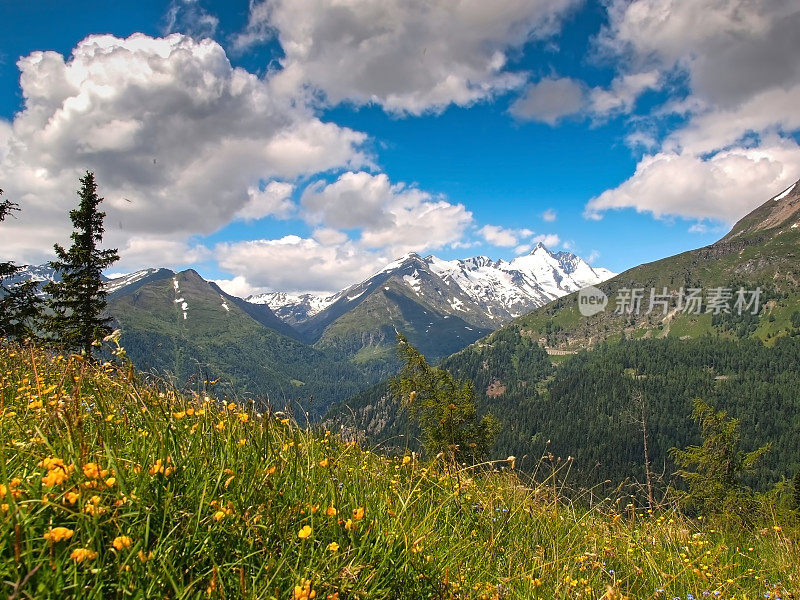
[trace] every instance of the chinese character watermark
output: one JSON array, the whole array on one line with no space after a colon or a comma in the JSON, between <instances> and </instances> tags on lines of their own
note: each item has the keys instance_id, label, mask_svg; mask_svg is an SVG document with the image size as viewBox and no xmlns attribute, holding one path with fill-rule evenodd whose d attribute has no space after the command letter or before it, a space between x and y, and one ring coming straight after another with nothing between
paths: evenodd
<instances>
[{"instance_id":1,"label":"chinese character watermark","mask_svg":"<svg viewBox=\"0 0 800 600\"><path fill-rule=\"evenodd\" d=\"M660 314L666 316L672 311L685 314L710 314L714 315L725 314L758 314L761 308L762 289L758 287L752 290L715 287L704 290L698 287L681 288L675 292L671 292L666 288L633 288L623 287L618 290L614 302L615 307L613 314L619 315ZM604 311L609 302L607 295L601 290L592 286L579 290L578 297L578 307L581 314L588 317Z\"/></svg>"}]
</instances>

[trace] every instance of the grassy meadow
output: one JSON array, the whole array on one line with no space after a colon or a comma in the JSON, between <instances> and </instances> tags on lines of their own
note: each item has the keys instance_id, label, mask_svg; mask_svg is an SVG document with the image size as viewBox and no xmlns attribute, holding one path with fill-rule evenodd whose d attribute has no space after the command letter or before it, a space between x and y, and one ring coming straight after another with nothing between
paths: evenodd
<instances>
[{"instance_id":1,"label":"grassy meadow","mask_svg":"<svg viewBox=\"0 0 800 600\"><path fill-rule=\"evenodd\" d=\"M793 598L800 594L800 555L796 517L776 517L766 508L755 528L728 524L725 519L687 518L672 508L651 514L616 497L589 506L585 496L569 500L562 487L569 462L544 456L535 479L516 472L513 459L470 468L408 455L392 457L302 425L285 413L258 414L244 406L202 393L179 394L165 386L141 383L131 368L88 363L77 356L55 356L33 348L0 345L0 598L244 598L281 600L415 598L523 599L722 598L726 599Z\"/></svg>"}]
</instances>

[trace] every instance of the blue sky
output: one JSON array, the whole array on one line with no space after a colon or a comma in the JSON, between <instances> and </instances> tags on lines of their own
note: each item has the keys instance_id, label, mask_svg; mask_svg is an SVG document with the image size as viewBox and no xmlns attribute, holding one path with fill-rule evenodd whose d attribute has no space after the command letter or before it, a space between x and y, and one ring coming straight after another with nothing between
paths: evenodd
<instances>
[{"instance_id":1,"label":"blue sky","mask_svg":"<svg viewBox=\"0 0 800 600\"><path fill-rule=\"evenodd\" d=\"M150 266L193 267L239 294L265 290L335 290L357 281L408 250L452 259L480 254L509 260L540 240L553 250L569 249L599 266L618 271L717 240L735 220L800 178L800 45L795 34L800 11L792 1L688 0L531 1L381 0L253 0L249 3L188 0L100 3L35 1L0 4L0 21L7 25L0 50L0 187L23 208L18 219L4 224L3 253L26 263L46 260L53 242L65 243L69 233L68 214L81 171L94 170L106 201L106 240L123 255L117 272Z\"/></svg>"}]
</instances>

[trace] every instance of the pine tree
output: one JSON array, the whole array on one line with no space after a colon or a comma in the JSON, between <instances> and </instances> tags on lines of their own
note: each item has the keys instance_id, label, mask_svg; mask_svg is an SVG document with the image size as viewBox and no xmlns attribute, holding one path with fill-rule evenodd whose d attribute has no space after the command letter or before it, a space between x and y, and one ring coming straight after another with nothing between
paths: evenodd
<instances>
[{"instance_id":1,"label":"pine tree","mask_svg":"<svg viewBox=\"0 0 800 600\"><path fill-rule=\"evenodd\" d=\"M37 324L39 318L41 301L36 294L37 288L37 283L33 281L27 281L6 286L6 281L22 270L24 266L16 265L13 261L0 262L0 337L13 338L21 340L35 337ZM0 222L4 221L6 216L12 212L20 211L18 205L10 200L6 199L0 202ZM0 197L4 191L0 189Z\"/></svg>"},{"instance_id":2,"label":"pine tree","mask_svg":"<svg viewBox=\"0 0 800 600\"><path fill-rule=\"evenodd\" d=\"M88 171L80 180L81 188L78 192L80 203L77 209L70 211L70 218L74 227L71 246L68 251L58 244L54 246L57 259L48 264L61 274L61 281L48 283L44 289L50 296L50 308L53 314L49 319L49 330L56 338L56 343L66 349L82 351L87 357L91 357L93 343L108 333L111 319L103 316L106 305L106 293L103 288L102 271L119 259L116 249L99 250L97 246L102 241L104 212L99 212L98 207L103 199L98 196L94 174Z\"/></svg>"},{"instance_id":3,"label":"pine tree","mask_svg":"<svg viewBox=\"0 0 800 600\"><path fill-rule=\"evenodd\" d=\"M398 354L404 364L403 370L392 382L394 392L408 407L411 417L417 420L423 432L425 449L431 455L442 453L460 462L467 461L476 462L485 458L494 443L500 424L493 415L485 415L479 422L477 418L472 383L458 381L446 370L429 365L422 354L408 342L402 334L398 334Z\"/></svg>"},{"instance_id":4,"label":"pine tree","mask_svg":"<svg viewBox=\"0 0 800 600\"><path fill-rule=\"evenodd\" d=\"M740 481L743 474L750 472L758 461L770 448L769 444L748 453L739 450L740 443L739 420L728 417L726 411L718 411L697 397L694 401L693 419L700 424L703 446L690 446L685 449L672 448L670 452L675 462L682 469L677 472L687 482L689 489L684 502L687 507L707 514L720 513L744 515L750 507L752 491Z\"/></svg>"}]
</instances>

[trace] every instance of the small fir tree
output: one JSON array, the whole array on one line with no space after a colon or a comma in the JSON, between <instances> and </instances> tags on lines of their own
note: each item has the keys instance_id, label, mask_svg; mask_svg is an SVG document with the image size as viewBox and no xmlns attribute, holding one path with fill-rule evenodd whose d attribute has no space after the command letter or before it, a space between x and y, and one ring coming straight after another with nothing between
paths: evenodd
<instances>
[{"instance_id":1,"label":"small fir tree","mask_svg":"<svg viewBox=\"0 0 800 600\"><path fill-rule=\"evenodd\" d=\"M16 264L12 261L0 262L0 337L20 340L35 337L39 318L41 301L37 295L37 283L31 280L7 285L8 280L21 271L25 266ZM0 204L0 223L11 213L19 210L19 205L5 198ZM0 198L4 190L0 189Z\"/></svg>"},{"instance_id":2,"label":"small fir tree","mask_svg":"<svg viewBox=\"0 0 800 600\"><path fill-rule=\"evenodd\" d=\"M106 306L106 293L103 288L102 271L119 259L116 249L99 250L98 245L102 242L104 213L97 210L103 199L98 196L94 174L87 171L80 181L82 187L78 192L80 203L77 209L70 211L70 218L74 227L71 246L68 251L58 244L54 246L57 258L48 264L61 273L61 281L48 283L44 289L50 296L50 307L52 314L49 319L49 330L59 345L70 350L78 350L91 358L93 343L109 333L111 318L103 316Z\"/></svg>"},{"instance_id":3,"label":"small fir tree","mask_svg":"<svg viewBox=\"0 0 800 600\"><path fill-rule=\"evenodd\" d=\"M740 440L739 421L727 416L726 411L717 411L698 397L694 402L693 419L700 424L703 442L701 446L690 446L685 449L671 448L670 453L680 469L677 473L687 482L689 490L684 499L687 508L707 514L721 513L734 514L745 514L752 503L752 491L741 480L742 476L751 471L757 462L770 448L769 444L748 453L739 450Z\"/></svg>"},{"instance_id":4,"label":"small fir tree","mask_svg":"<svg viewBox=\"0 0 800 600\"><path fill-rule=\"evenodd\" d=\"M411 417L417 420L423 432L425 450L432 455L442 452L460 462L476 462L485 458L493 445L499 429L499 422L491 415L485 415L481 420L477 419L472 382L456 381L448 371L429 365L422 354L408 342L402 334L398 334L398 354L404 365L402 371L392 382L393 390L402 402L406 403Z\"/></svg>"}]
</instances>

